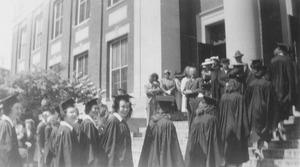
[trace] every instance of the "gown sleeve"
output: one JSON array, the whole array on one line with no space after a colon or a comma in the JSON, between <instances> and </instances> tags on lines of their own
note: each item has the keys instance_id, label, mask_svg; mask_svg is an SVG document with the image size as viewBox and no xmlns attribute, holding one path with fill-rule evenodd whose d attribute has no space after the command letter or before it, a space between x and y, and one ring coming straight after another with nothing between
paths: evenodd
<instances>
[{"instance_id":1,"label":"gown sleeve","mask_svg":"<svg viewBox=\"0 0 300 167\"><path fill-rule=\"evenodd\" d=\"M7 164L8 164L10 158L13 158L11 157L10 156L12 148L12 133L11 128L8 127L10 126L5 125L4 126L0 126L0 155L1 163L2 165Z\"/></svg>"}]
</instances>

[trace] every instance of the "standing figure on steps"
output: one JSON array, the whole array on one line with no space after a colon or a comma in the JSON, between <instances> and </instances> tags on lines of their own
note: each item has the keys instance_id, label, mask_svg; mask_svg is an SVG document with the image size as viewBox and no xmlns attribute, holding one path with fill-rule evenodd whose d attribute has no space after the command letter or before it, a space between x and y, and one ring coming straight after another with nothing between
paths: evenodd
<instances>
[{"instance_id":1,"label":"standing figure on steps","mask_svg":"<svg viewBox=\"0 0 300 167\"><path fill-rule=\"evenodd\" d=\"M217 103L217 99L212 98L207 96L200 99L200 102L196 111L197 116L195 118L192 125L190 135L188 140L186 153L185 158L185 163L186 167L218 167L223 165L223 153L221 145L221 140L219 130L217 126L217 116L218 110Z\"/></svg>"},{"instance_id":2,"label":"standing figure on steps","mask_svg":"<svg viewBox=\"0 0 300 167\"><path fill-rule=\"evenodd\" d=\"M169 116L170 109L172 102L166 101L162 98L158 99L159 109L158 114L152 117L146 131L146 134L138 166L141 167L184 167L184 163L182 154L180 148L175 127L170 119L170 114Z\"/></svg>"},{"instance_id":3,"label":"standing figure on steps","mask_svg":"<svg viewBox=\"0 0 300 167\"><path fill-rule=\"evenodd\" d=\"M129 95L119 95L115 96L113 104L113 113L107 121L106 128L102 137L101 146L105 151L106 155L108 159L107 167L133 167L133 161L132 154L131 141L130 130L126 121L129 117L131 115L132 109L130 100L131 96Z\"/></svg>"}]
</instances>

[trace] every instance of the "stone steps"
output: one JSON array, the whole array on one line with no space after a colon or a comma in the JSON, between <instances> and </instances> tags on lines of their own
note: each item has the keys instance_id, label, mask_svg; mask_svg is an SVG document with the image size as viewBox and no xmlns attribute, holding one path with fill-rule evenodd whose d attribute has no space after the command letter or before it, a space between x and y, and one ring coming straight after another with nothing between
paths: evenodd
<instances>
[{"instance_id":1,"label":"stone steps","mask_svg":"<svg viewBox=\"0 0 300 167\"><path fill-rule=\"evenodd\" d=\"M269 143L267 148L263 150L263 152L265 159L261 160L256 160L253 152L254 148L250 147L249 150L249 156L250 160L246 163L243 164L243 167L300 167L300 117L290 117L289 120L284 121L284 126L286 129L286 133L287 141L272 141ZM173 121L174 125L175 125L178 138L183 157L185 155L186 147L188 139L188 125L187 121ZM132 137L132 147L133 153L134 165L137 167L140 156L141 150L143 145L146 127L142 127L138 130L141 135L137 137Z\"/></svg>"}]
</instances>

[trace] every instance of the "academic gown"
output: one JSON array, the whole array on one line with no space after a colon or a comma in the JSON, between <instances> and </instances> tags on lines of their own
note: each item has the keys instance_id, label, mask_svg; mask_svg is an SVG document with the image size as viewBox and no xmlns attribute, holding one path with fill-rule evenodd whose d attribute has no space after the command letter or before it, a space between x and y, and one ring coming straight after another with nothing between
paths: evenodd
<instances>
[{"instance_id":1,"label":"academic gown","mask_svg":"<svg viewBox=\"0 0 300 167\"><path fill-rule=\"evenodd\" d=\"M185 167L219 167L223 162L223 156L222 151L220 134L217 125L217 117L209 114L203 114L203 115L195 117L191 130L188 142L187 147L185 158Z\"/></svg>"},{"instance_id":2,"label":"academic gown","mask_svg":"<svg viewBox=\"0 0 300 167\"><path fill-rule=\"evenodd\" d=\"M48 167L51 165L51 161L48 159L51 159L51 155L52 157L50 150L51 145L50 136L52 131L52 127L51 125L47 125L45 129L45 140L44 155L44 164Z\"/></svg>"},{"instance_id":3,"label":"academic gown","mask_svg":"<svg viewBox=\"0 0 300 167\"><path fill-rule=\"evenodd\" d=\"M219 101L221 97L225 92L226 83L228 83L229 79L229 74L231 70L230 68L227 72L226 74L224 69L223 71L222 68L219 72L218 76L219 90L220 96L219 94L218 99Z\"/></svg>"},{"instance_id":4,"label":"academic gown","mask_svg":"<svg viewBox=\"0 0 300 167\"><path fill-rule=\"evenodd\" d=\"M99 144L100 142L100 138L99 133L96 127L92 121L88 119L84 119L81 124L80 127L79 138L79 142L81 150L81 165L87 167L96 167L105 166L106 162L104 158L105 153L102 147L101 148Z\"/></svg>"},{"instance_id":5,"label":"academic gown","mask_svg":"<svg viewBox=\"0 0 300 167\"><path fill-rule=\"evenodd\" d=\"M104 134L102 140L101 145L105 151L106 155L108 159L108 167L133 167L133 160L132 155L131 140L130 131L128 126L125 120L120 121L115 115L112 115L108 120Z\"/></svg>"},{"instance_id":6,"label":"academic gown","mask_svg":"<svg viewBox=\"0 0 300 167\"><path fill-rule=\"evenodd\" d=\"M56 154L55 150L56 148L56 139L58 127L57 126L53 126L55 127L52 127L52 129L49 139L49 152L47 157L46 164L50 164L51 167L55 166L56 158L55 160Z\"/></svg>"},{"instance_id":7,"label":"academic gown","mask_svg":"<svg viewBox=\"0 0 300 167\"><path fill-rule=\"evenodd\" d=\"M218 79L220 74L220 70L221 69L218 68L214 69L211 73L211 89L212 97L217 98L215 99L220 99L221 97L221 93L220 84Z\"/></svg>"},{"instance_id":8,"label":"academic gown","mask_svg":"<svg viewBox=\"0 0 300 167\"><path fill-rule=\"evenodd\" d=\"M226 162L230 164L240 164L249 160L247 139L250 133L249 122L246 108L243 95L236 93L225 93L220 100L218 118L218 127L221 134L222 148L224 151L224 157Z\"/></svg>"},{"instance_id":9,"label":"academic gown","mask_svg":"<svg viewBox=\"0 0 300 167\"><path fill-rule=\"evenodd\" d=\"M175 127L169 119L169 114L157 114L151 118L151 120L147 128L143 146L140 158L138 167L184 167L184 163L182 154L180 148Z\"/></svg>"},{"instance_id":10,"label":"academic gown","mask_svg":"<svg viewBox=\"0 0 300 167\"><path fill-rule=\"evenodd\" d=\"M22 167L22 163L18 148L18 142L17 135L15 129L9 122L5 120L1 120L0 123L0 166L3 167Z\"/></svg>"},{"instance_id":11,"label":"academic gown","mask_svg":"<svg viewBox=\"0 0 300 167\"><path fill-rule=\"evenodd\" d=\"M270 80L274 87L276 92L279 104L279 121L282 121L289 118L290 115L292 115L292 105L296 98L296 87L295 74L295 70L293 64L291 60L288 56L276 56L271 60L270 71Z\"/></svg>"},{"instance_id":12,"label":"academic gown","mask_svg":"<svg viewBox=\"0 0 300 167\"><path fill-rule=\"evenodd\" d=\"M56 142L56 151L55 156L56 154L55 163L55 167L74 167L78 166L79 167L81 166L79 157L80 159L79 145L76 133L74 129L74 127L72 131L70 128L63 125L60 125L57 131Z\"/></svg>"},{"instance_id":13,"label":"academic gown","mask_svg":"<svg viewBox=\"0 0 300 167\"><path fill-rule=\"evenodd\" d=\"M276 128L278 118L278 111L276 93L274 88L270 81L268 81L262 78L255 78L250 84L246 90L245 95L245 100L246 106L248 110L248 117L250 120L250 125L252 128L252 130L256 131L259 136L266 141L270 141L271 139L273 130Z\"/></svg>"}]
</instances>

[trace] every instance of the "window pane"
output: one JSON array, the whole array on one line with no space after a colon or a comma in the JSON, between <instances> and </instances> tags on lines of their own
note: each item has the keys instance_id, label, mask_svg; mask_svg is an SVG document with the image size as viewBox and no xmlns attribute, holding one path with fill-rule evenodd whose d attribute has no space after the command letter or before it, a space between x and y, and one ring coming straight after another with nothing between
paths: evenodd
<instances>
[{"instance_id":1,"label":"window pane","mask_svg":"<svg viewBox=\"0 0 300 167\"><path fill-rule=\"evenodd\" d=\"M118 94L117 93L117 89L120 88L120 70L116 70L112 71L112 95Z\"/></svg>"},{"instance_id":2,"label":"window pane","mask_svg":"<svg viewBox=\"0 0 300 167\"><path fill-rule=\"evenodd\" d=\"M86 76L88 73L88 55L85 55L84 58L85 60L84 73Z\"/></svg>"},{"instance_id":3,"label":"window pane","mask_svg":"<svg viewBox=\"0 0 300 167\"><path fill-rule=\"evenodd\" d=\"M113 4L117 3L119 0L113 0Z\"/></svg>"},{"instance_id":4,"label":"window pane","mask_svg":"<svg viewBox=\"0 0 300 167\"><path fill-rule=\"evenodd\" d=\"M112 46L112 69L114 69L120 66L120 57L119 59L120 55L119 57L120 52L119 49L120 51L119 46L119 42L115 42L117 43L113 43Z\"/></svg>"},{"instance_id":5,"label":"window pane","mask_svg":"<svg viewBox=\"0 0 300 167\"><path fill-rule=\"evenodd\" d=\"M122 49L121 54L121 66L127 65L127 59L128 55L127 57L128 49L127 38L121 41L121 51Z\"/></svg>"},{"instance_id":6,"label":"window pane","mask_svg":"<svg viewBox=\"0 0 300 167\"><path fill-rule=\"evenodd\" d=\"M125 67L121 69L121 82L127 82L127 67Z\"/></svg>"},{"instance_id":7,"label":"window pane","mask_svg":"<svg viewBox=\"0 0 300 167\"><path fill-rule=\"evenodd\" d=\"M108 0L108 6L109 6L113 5L111 4L111 0Z\"/></svg>"},{"instance_id":8,"label":"window pane","mask_svg":"<svg viewBox=\"0 0 300 167\"><path fill-rule=\"evenodd\" d=\"M80 17L79 15L80 19L79 17L79 22L81 22L85 20L85 5L87 4L83 3L81 4L80 5L80 11L79 9L80 13Z\"/></svg>"},{"instance_id":9,"label":"window pane","mask_svg":"<svg viewBox=\"0 0 300 167\"><path fill-rule=\"evenodd\" d=\"M87 0L86 4L87 2L86 7L86 19L90 17L90 0Z\"/></svg>"}]
</instances>

